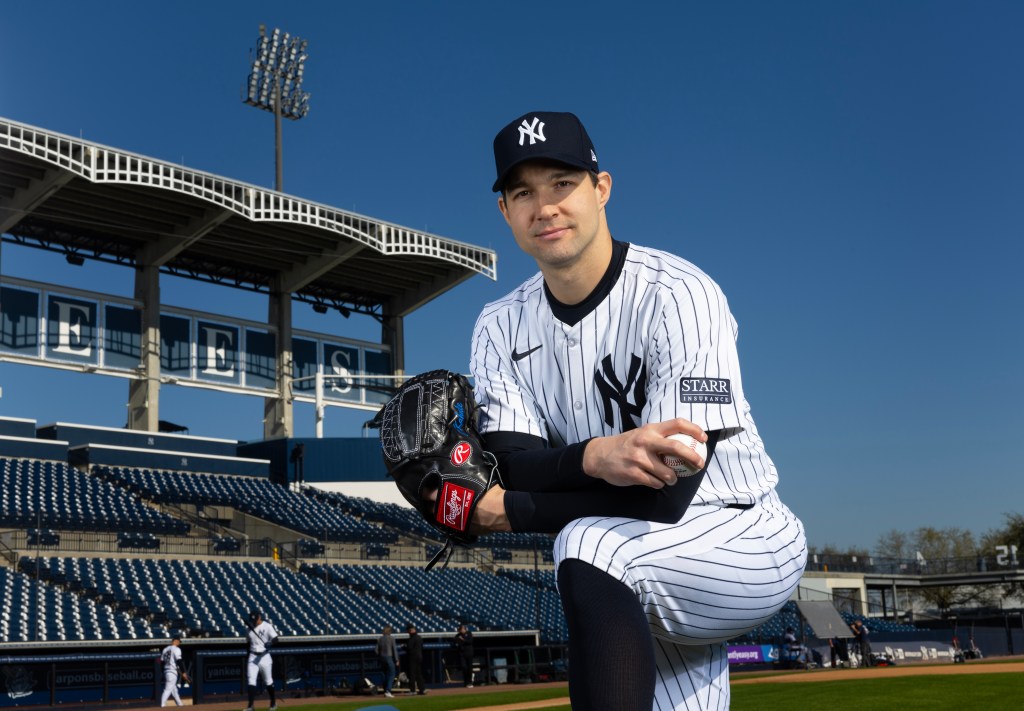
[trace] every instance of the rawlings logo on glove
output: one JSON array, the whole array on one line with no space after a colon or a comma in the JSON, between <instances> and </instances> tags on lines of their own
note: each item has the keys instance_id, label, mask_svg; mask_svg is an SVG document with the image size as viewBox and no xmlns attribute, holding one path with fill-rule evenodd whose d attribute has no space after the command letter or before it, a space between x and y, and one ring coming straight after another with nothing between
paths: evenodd
<instances>
[{"instance_id":1,"label":"rawlings logo on glove","mask_svg":"<svg viewBox=\"0 0 1024 711\"><path fill-rule=\"evenodd\" d=\"M471 385L464 376L443 369L421 374L405 382L376 415L373 425L378 426L385 465L405 499L423 515L426 521L446 536L446 545L427 565L428 570L444 556L444 564L450 558L454 544L471 544L478 538L468 532L476 502L492 485L500 483L495 457L483 448L476 422L476 405Z\"/></svg>"},{"instance_id":2,"label":"rawlings logo on glove","mask_svg":"<svg viewBox=\"0 0 1024 711\"><path fill-rule=\"evenodd\" d=\"M459 442L452 450L450 456L450 460L454 466L461 466L468 461L472 453L472 446L467 442Z\"/></svg>"},{"instance_id":3,"label":"rawlings logo on glove","mask_svg":"<svg viewBox=\"0 0 1024 711\"><path fill-rule=\"evenodd\" d=\"M469 516L475 496L475 491L449 483L445 483L439 496L442 505L438 507L438 522L447 527L461 532L466 530L469 524Z\"/></svg>"}]
</instances>

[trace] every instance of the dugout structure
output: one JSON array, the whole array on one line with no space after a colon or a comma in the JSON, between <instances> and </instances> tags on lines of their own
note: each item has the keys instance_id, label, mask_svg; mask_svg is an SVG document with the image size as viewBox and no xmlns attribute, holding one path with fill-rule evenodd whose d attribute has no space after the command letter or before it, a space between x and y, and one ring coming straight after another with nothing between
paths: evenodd
<instances>
[{"instance_id":1,"label":"dugout structure","mask_svg":"<svg viewBox=\"0 0 1024 711\"><path fill-rule=\"evenodd\" d=\"M135 268L134 299L126 302L1 276L4 327L0 333L0 360L120 376L129 379L129 429L159 431L159 386L178 383L264 396L264 438L292 436L292 399L313 401L311 387L292 389L292 381L315 374L334 375L320 342L310 359L300 360L292 327L292 302L306 302L322 313L335 308L343 315L360 314L377 319L381 328L380 343L338 349L349 361L344 373L354 376L360 395L337 404L376 410L381 398L366 398L366 375L404 374L404 317L477 273L496 279L496 256L493 251L259 187L9 120L0 118L0 233L5 241L60 253L73 265L94 259ZM159 275L163 273L265 293L269 298L266 324L242 324L190 314L173 314L162 308ZM168 330L181 325L180 362L168 355Z\"/></svg>"}]
</instances>

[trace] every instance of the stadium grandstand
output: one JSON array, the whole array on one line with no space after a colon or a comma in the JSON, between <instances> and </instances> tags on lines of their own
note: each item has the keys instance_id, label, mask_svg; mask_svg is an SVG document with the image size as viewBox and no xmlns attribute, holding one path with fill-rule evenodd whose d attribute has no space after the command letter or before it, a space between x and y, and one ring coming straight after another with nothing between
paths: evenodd
<instances>
[{"instance_id":1,"label":"stadium grandstand","mask_svg":"<svg viewBox=\"0 0 1024 711\"><path fill-rule=\"evenodd\" d=\"M447 568L426 571L423 566L443 544L438 533L409 508L394 501L374 438L295 438L291 408L295 400L330 406L376 411L404 364L403 318L474 274L495 277L495 255L491 251L0 118L0 229L4 242L37 247L59 256L106 261L135 269L136 299L124 299L0 274L0 362L122 377L128 384L129 419L124 429L0 416L0 595L1 706L91 702L152 702L159 694L155 652L179 634L194 683L186 692L194 704L242 696L246 616L258 608L284 637L274 655L277 686L292 694L352 693L361 679L382 680L373 642L386 623L401 631L413 623L426 640L426 679L432 687L464 682L450 642L457 625L468 624L476 638L476 683L564 679L567 631L555 588L550 536L496 533L456 552ZM909 592L926 584L1012 583L1021 573L992 561L984 570L921 570L904 561L812 560L798 595L772 620L730 642L732 663L784 664L783 633L792 626L824 664L829 638L850 638L849 624L859 619L871 628L872 655L848 663L929 656L952 661L948 628L932 629L913 619ZM260 396L265 404L263 440L244 442L185 434L159 418L159 388L176 384ZM159 274L173 274L268 294L266 324L165 306L160 302ZM367 315L381 323L381 341L374 343L291 329L293 301ZM979 629L972 636L991 654L1024 650L1024 628ZM826 631L814 605L822 603L839 619ZM350 389L324 389L324 378L348 379ZM358 365L338 371L332 353Z\"/></svg>"}]
</instances>

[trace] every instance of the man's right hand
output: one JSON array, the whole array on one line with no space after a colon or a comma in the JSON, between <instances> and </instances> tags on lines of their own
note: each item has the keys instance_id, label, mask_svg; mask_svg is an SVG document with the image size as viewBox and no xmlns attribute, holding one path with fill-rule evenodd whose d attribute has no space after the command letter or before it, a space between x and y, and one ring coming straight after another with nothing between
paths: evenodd
<instances>
[{"instance_id":1,"label":"man's right hand","mask_svg":"<svg viewBox=\"0 0 1024 711\"><path fill-rule=\"evenodd\" d=\"M707 434L697 425L680 417L658 423L651 423L620 434L594 438L587 443L583 457L583 470L589 476L603 480L615 486L627 486L642 485L657 489L674 485L678 478L674 470L664 463L663 456L672 454L688 461L702 469L706 463L698 455L675 440L668 439L669 435L678 433L687 434L702 442L707 442Z\"/></svg>"}]
</instances>

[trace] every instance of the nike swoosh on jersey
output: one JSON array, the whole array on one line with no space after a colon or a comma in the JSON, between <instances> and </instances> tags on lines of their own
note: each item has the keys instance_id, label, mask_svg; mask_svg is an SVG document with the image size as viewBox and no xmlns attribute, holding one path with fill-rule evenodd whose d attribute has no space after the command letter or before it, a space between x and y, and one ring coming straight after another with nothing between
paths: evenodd
<instances>
[{"instance_id":1,"label":"nike swoosh on jersey","mask_svg":"<svg viewBox=\"0 0 1024 711\"><path fill-rule=\"evenodd\" d=\"M512 360L516 362L521 360L527 357L534 352L540 349L542 345L537 346L524 352L517 352L514 348L511 356Z\"/></svg>"}]
</instances>

